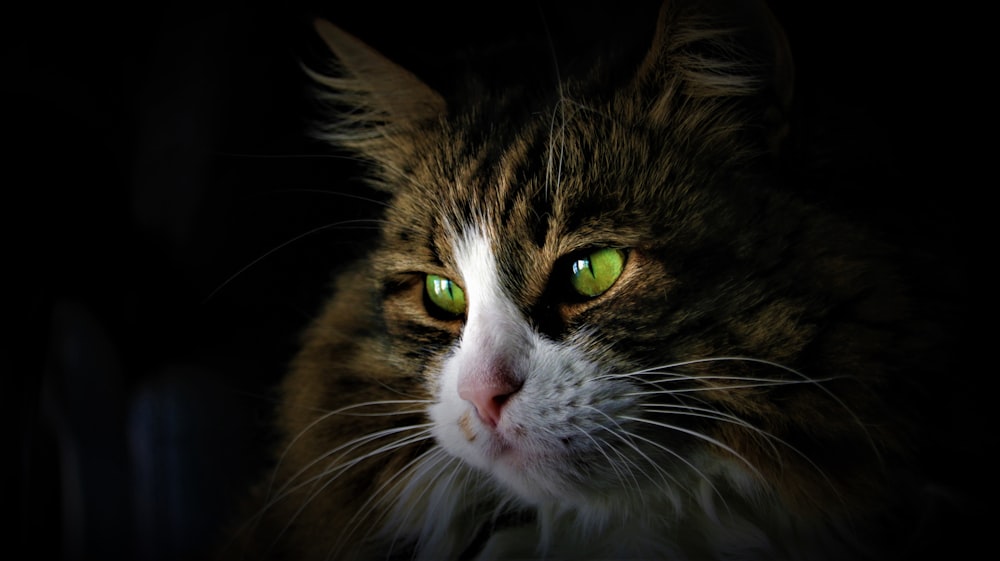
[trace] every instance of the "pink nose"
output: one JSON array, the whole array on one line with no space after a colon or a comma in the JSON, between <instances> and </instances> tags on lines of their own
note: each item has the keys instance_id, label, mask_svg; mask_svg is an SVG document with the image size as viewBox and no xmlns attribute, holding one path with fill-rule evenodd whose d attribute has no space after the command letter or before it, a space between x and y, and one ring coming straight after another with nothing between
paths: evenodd
<instances>
[{"instance_id":1,"label":"pink nose","mask_svg":"<svg viewBox=\"0 0 1000 561\"><path fill-rule=\"evenodd\" d=\"M463 374L458 381L458 393L461 398L473 404L480 419L491 428L496 427L500 420L501 411L512 395L516 393L523 386L523 381L519 379L506 366L493 366L477 372L468 372Z\"/></svg>"}]
</instances>

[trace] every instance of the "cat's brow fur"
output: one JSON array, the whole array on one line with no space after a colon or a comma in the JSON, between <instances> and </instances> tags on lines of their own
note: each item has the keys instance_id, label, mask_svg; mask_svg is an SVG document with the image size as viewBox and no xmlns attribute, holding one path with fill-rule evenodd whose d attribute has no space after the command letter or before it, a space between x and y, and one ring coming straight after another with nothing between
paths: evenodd
<instances>
[{"instance_id":1,"label":"cat's brow fur","mask_svg":"<svg viewBox=\"0 0 1000 561\"><path fill-rule=\"evenodd\" d=\"M283 437L273 474L259 487L255 513L238 533L242 554L296 559L477 558L511 555L673 556L679 559L885 558L910 536L904 513L919 501L920 473L912 464L919 441L915 380L935 367L936 333L914 306L894 248L858 225L811 204L784 183L775 166L784 139L793 78L785 38L764 9L699 11L724 2L671 2L661 10L654 32L637 47L593 59L586 71L562 72L547 90L516 86L499 92L472 80L444 96L327 22L317 26L338 60L334 72L312 71L329 103L343 110L318 127L321 137L370 161L370 183L390 195L379 240L368 256L338 278L333 296L307 333L284 384L276 423ZM594 396L590 410L606 406L606 426L597 429L599 415L558 400L568 389L553 388L549 416L575 419L559 438L568 449L588 450L576 466L568 459L565 498L533 504L481 469L471 468L436 441L427 412L441 393L440 374L462 341L464 323L428 313L422 275L433 274L462 281L460 238L472 231L488 240L500 287L534 340L561 352L572 349L600 372L577 386L629 390L618 396ZM628 249L627 269L608 292L595 299L568 298L558 277L567 257L596 246ZM458 420L471 442L473 415Z\"/></svg>"}]
</instances>

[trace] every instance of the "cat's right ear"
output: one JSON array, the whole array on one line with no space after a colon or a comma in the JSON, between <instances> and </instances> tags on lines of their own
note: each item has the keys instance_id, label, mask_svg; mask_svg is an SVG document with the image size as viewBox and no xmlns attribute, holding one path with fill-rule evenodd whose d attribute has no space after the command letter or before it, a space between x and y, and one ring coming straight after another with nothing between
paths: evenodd
<instances>
[{"instance_id":1,"label":"cat's right ear","mask_svg":"<svg viewBox=\"0 0 1000 561\"><path fill-rule=\"evenodd\" d=\"M378 162L391 165L396 158L404 156L414 148L407 138L418 134L429 124L435 123L446 114L446 105L443 97L410 72L391 61L362 41L325 20L319 19L314 22L315 29L334 56L334 67L332 73L321 73L305 69L324 88L320 96L332 103L338 113L334 119L320 127L320 136L331 143L354 150Z\"/></svg>"},{"instance_id":2,"label":"cat's right ear","mask_svg":"<svg viewBox=\"0 0 1000 561\"><path fill-rule=\"evenodd\" d=\"M755 96L768 104L762 115L767 144L772 153L776 153L788 131L788 123L794 95L795 77L794 63L787 38L778 20L764 0L663 0L651 46L639 68L637 78L639 82L665 83L664 76L679 75L685 77L684 92L693 97L736 97ZM657 107L667 105L656 103Z\"/></svg>"}]
</instances>

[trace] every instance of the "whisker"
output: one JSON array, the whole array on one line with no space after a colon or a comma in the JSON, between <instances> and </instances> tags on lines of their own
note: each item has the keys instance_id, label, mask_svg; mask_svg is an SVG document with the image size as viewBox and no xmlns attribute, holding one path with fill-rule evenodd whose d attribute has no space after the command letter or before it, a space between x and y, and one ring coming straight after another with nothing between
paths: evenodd
<instances>
[{"instance_id":1,"label":"whisker","mask_svg":"<svg viewBox=\"0 0 1000 561\"><path fill-rule=\"evenodd\" d=\"M289 477L277 492L273 490L278 467L275 468L265 496L265 503L236 530L235 535L247 531L255 524L272 508L293 493L310 484L317 484L324 478L334 474L321 488L315 489L281 530L275 536L272 546L278 542L312 498L339 476L364 459L424 440L434 438L426 427L416 435L402 438L343 464L339 464L325 469L320 473L301 482L295 483L305 472L320 461L342 450L341 458L364 444L395 433L420 427L403 427L396 430L381 431L360 437L326 452Z\"/></svg>"},{"instance_id":2,"label":"whisker","mask_svg":"<svg viewBox=\"0 0 1000 561\"><path fill-rule=\"evenodd\" d=\"M371 406L405 404L420 403L422 400L378 400L349 405L330 411L324 413L312 421L290 440L286 445L277 460L268 486L267 495L269 496L273 487L278 470L286 457L289 451L299 440L307 432L320 423L336 415L343 414L354 409ZM351 445L355 440L341 445L329 453L334 453L339 449ZM406 414L399 410L387 413L385 415ZM407 426L399 430L406 430ZM312 464L311 464L305 467L308 469Z\"/></svg>"},{"instance_id":3,"label":"whisker","mask_svg":"<svg viewBox=\"0 0 1000 561\"><path fill-rule=\"evenodd\" d=\"M309 495L299 506L275 538L275 544L280 538L295 522L312 500L347 471L363 461L391 451L423 441L435 438L428 429L416 435L400 439L354 458L347 462L333 465L304 481L285 490L288 484L282 488L281 493L270 501L264 508L271 506L296 491L310 484L317 485L322 481L322 485L312 489ZM296 476L302 474L300 469ZM295 476L288 481L294 481ZM315 465L315 461L310 464Z\"/></svg>"},{"instance_id":4,"label":"whisker","mask_svg":"<svg viewBox=\"0 0 1000 561\"><path fill-rule=\"evenodd\" d=\"M539 8L541 22L545 30L545 36L547 40L548 52L558 94L558 100L552 110L549 127L549 141L545 185L545 197L549 197L551 193L550 189L552 177L552 167L554 151L554 145L552 141L557 114L561 115L560 140L560 151L555 181L555 187L557 191L561 183L562 167L565 155L565 137L567 120L564 102L566 97L557 54L543 9Z\"/></svg>"},{"instance_id":5,"label":"whisker","mask_svg":"<svg viewBox=\"0 0 1000 561\"><path fill-rule=\"evenodd\" d=\"M822 468L812 460L809 456L787 441L736 416L713 410L708 410L687 405L665 404L641 404L645 409L655 413L698 416L718 421L733 423L748 429L762 437L767 442L780 466L783 462L779 451L775 443L780 444L797 455L811 466L824 480L832 490L839 492L837 487Z\"/></svg>"},{"instance_id":6,"label":"whisker","mask_svg":"<svg viewBox=\"0 0 1000 561\"><path fill-rule=\"evenodd\" d=\"M206 304L210 301L223 289L242 274L276 252L302 239L322 231L335 228L342 228L349 225L362 224L368 225L381 223L373 219L352 219L327 224L316 227L295 236L270 249L261 255L254 259L227 278L207 295L202 301L202 305Z\"/></svg>"},{"instance_id":7,"label":"whisker","mask_svg":"<svg viewBox=\"0 0 1000 561\"><path fill-rule=\"evenodd\" d=\"M622 440L628 444L645 459L649 462L662 474L670 478L677 487L686 490L685 486L681 485L675 476L666 472L660 467L658 462L654 462L651 458L639 449L631 439L635 438L643 441L669 454L687 466L707 483L712 490L719 496L724 505L728 506L723 495L716 487L709 477L705 474L681 454L660 443L655 442L625 429L614 419L602 411L588 406L591 409L600 413L612 422L618 430L630 438ZM623 415L621 419L635 420L631 418ZM693 492L688 491L693 496Z\"/></svg>"},{"instance_id":8,"label":"whisker","mask_svg":"<svg viewBox=\"0 0 1000 561\"><path fill-rule=\"evenodd\" d=\"M655 393L664 394L673 394L720 391L723 390L746 389L792 385L798 385L806 382L801 381L765 380L761 380L753 383L710 386L691 388L661 389L654 392L642 391L626 394L630 396L651 394ZM653 381L660 383L668 381L713 380L729 380L754 382L753 378L730 377L716 376L707 376L705 377L685 377L682 379L664 379Z\"/></svg>"},{"instance_id":9,"label":"whisker","mask_svg":"<svg viewBox=\"0 0 1000 561\"><path fill-rule=\"evenodd\" d=\"M301 483L289 488L298 478L317 464L328 459L335 454L340 453L332 465L326 468L320 473L310 478L307 482L330 474L336 471L342 472L369 458L406 445L432 437L430 430L431 423L387 429L359 437L325 452L314 459L298 470L286 480L282 487L277 490L274 500L278 500L301 487ZM367 443L400 433L419 429L420 433L404 437L343 463L335 463Z\"/></svg>"},{"instance_id":10,"label":"whisker","mask_svg":"<svg viewBox=\"0 0 1000 561\"><path fill-rule=\"evenodd\" d=\"M450 510L442 507L450 495L456 479L462 473L460 460L455 457L450 457L447 463L435 473L430 481L424 484L418 499L423 497L429 489L431 494L426 512L432 513ZM422 543L424 538L432 535L436 522L433 517L424 516L418 544ZM409 519L416 503L412 503L404 518ZM447 473L447 480L440 485L436 485L437 480Z\"/></svg>"},{"instance_id":11,"label":"whisker","mask_svg":"<svg viewBox=\"0 0 1000 561\"><path fill-rule=\"evenodd\" d=\"M729 506L725 497L712 481L711 478L684 456L661 443L652 440L637 434L631 431L625 431L630 437L640 440L671 455L684 464L700 477L719 498L725 508L729 511ZM688 492L691 497L697 499L696 494L692 491L683 486L674 478L675 483L681 488Z\"/></svg>"},{"instance_id":12,"label":"whisker","mask_svg":"<svg viewBox=\"0 0 1000 561\"><path fill-rule=\"evenodd\" d=\"M390 416L407 415L420 414L426 411L424 407L413 409L401 409L394 411L371 413L341 413L345 415L357 417L373 417ZM380 402L372 402L380 405L389 404L409 404L407 403L426 405L431 402L428 400L421 400L416 399L412 400L404 400Z\"/></svg>"},{"instance_id":13,"label":"whisker","mask_svg":"<svg viewBox=\"0 0 1000 561\"><path fill-rule=\"evenodd\" d=\"M377 507L384 506L388 495L404 483L404 476L408 475L410 481L422 478L424 473L430 470L428 464L435 465L448 456L441 447L435 446L425 451L407 463L399 469L386 481L373 491L365 502L357 508L355 513L346 525L346 531L341 536L333 553L339 553L340 547L354 534L364 521L369 519L375 512ZM387 513L383 512L380 518L371 520L371 528L374 529L381 519L386 517ZM411 473L412 466L418 466L415 471Z\"/></svg>"},{"instance_id":14,"label":"whisker","mask_svg":"<svg viewBox=\"0 0 1000 561\"><path fill-rule=\"evenodd\" d=\"M657 373L669 374L662 371L685 366L707 363L733 361L759 364L775 368L792 374L800 378L800 382L812 384L846 412L850 415L855 424L862 430L866 437L869 445L879 462L883 461L881 453L866 426L854 411L841 399L827 387L823 383L837 380L852 379L852 376L834 376L817 379L811 378L795 369L773 361L753 357L733 356L721 356L687 360L665 365L643 369L628 373L616 374L604 374L597 379L616 379L629 378L642 381L640 374ZM741 384L727 387L706 388L712 390L735 389L745 389ZM712 379L708 376L691 376L685 379L697 380L702 379ZM693 389L684 391L701 391ZM732 380L738 377L727 377Z\"/></svg>"},{"instance_id":15,"label":"whisker","mask_svg":"<svg viewBox=\"0 0 1000 561\"><path fill-rule=\"evenodd\" d=\"M603 117L610 121L618 121L613 116L603 111L567 97L564 101L579 110Z\"/></svg>"},{"instance_id":16,"label":"whisker","mask_svg":"<svg viewBox=\"0 0 1000 561\"><path fill-rule=\"evenodd\" d=\"M557 116L561 106L557 104L552 110L552 114L550 118L549 131L549 141L547 155L545 182L545 197L550 198L552 191L553 167L555 147L552 141L556 125ZM559 180L556 178L556 188L558 188Z\"/></svg>"},{"instance_id":17,"label":"whisker","mask_svg":"<svg viewBox=\"0 0 1000 561\"><path fill-rule=\"evenodd\" d=\"M626 481L624 475L619 468L617 464L604 450L604 446L608 446L613 451L624 461L629 462L628 458L613 446L609 444L603 439L599 439L592 435L584 429L574 424L572 426L592 441L597 449L606 459L610 467L614 472L621 483L623 488L627 489L630 485ZM628 469L627 472L634 484L635 496L645 499L641 491L641 487L632 469Z\"/></svg>"},{"instance_id":18,"label":"whisker","mask_svg":"<svg viewBox=\"0 0 1000 561\"><path fill-rule=\"evenodd\" d=\"M808 382L813 380L796 370L778 363L768 360L750 357L736 356L720 356L686 360L637 370L628 373L618 374L604 374L597 378L612 378L637 374L655 373L680 367L706 363L731 361L757 363L781 369L794 374Z\"/></svg>"},{"instance_id":19,"label":"whisker","mask_svg":"<svg viewBox=\"0 0 1000 561\"><path fill-rule=\"evenodd\" d=\"M399 528L411 519L415 507L427 493L433 491L437 498L431 497L431 501L439 504L441 492L435 485L436 481L446 473L452 483L460 470L456 466L461 466L461 461L457 458L448 454L442 449L438 448L436 457L421 466L424 473L433 472L429 481L423 481L420 489L416 496L407 498L409 505L405 512L398 516L399 522L390 543L395 544L399 539ZM436 522L433 516L426 516L417 539L417 550L420 549L421 540L432 533L431 526ZM405 483L407 487L421 480L426 476L415 476ZM426 513L430 514L441 511L429 503ZM433 469L444 461L444 465L436 469ZM447 484L440 487L448 488L451 484ZM408 490L404 489L404 493Z\"/></svg>"},{"instance_id":20,"label":"whisker","mask_svg":"<svg viewBox=\"0 0 1000 561\"><path fill-rule=\"evenodd\" d=\"M248 159L306 159L335 160L362 161L359 157L343 154L319 153L265 154L241 152L223 151L216 151L215 154L221 157L226 157Z\"/></svg>"},{"instance_id":21,"label":"whisker","mask_svg":"<svg viewBox=\"0 0 1000 561\"><path fill-rule=\"evenodd\" d=\"M755 466L741 454L730 446L712 437L696 431L667 423L625 415L621 418L635 422L648 424L680 432L708 442L728 452L745 464L759 479L765 480L763 476L756 466Z\"/></svg>"},{"instance_id":22,"label":"whisker","mask_svg":"<svg viewBox=\"0 0 1000 561\"><path fill-rule=\"evenodd\" d=\"M390 451L414 443L431 438L429 429L425 426L405 427L385 430L363 436L329 450L320 455L288 477L278 490L272 490L274 480L273 476L266 496L268 500L261 510L265 511L285 498L305 486L337 472L330 480L331 483L341 474L369 457ZM358 448L368 443L402 432L416 429L423 429L418 434L403 437L364 455L344 463L336 463ZM334 460L332 465L306 480L295 483L305 473L320 462L328 459L339 451L340 455Z\"/></svg>"},{"instance_id":23,"label":"whisker","mask_svg":"<svg viewBox=\"0 0 1000 561\"><path fill-rule=\"evenodd\" d=\"M797 449L778 437L737 416L713 409L677 404L644 403L639 405L649 411L663 414L691 416L729 423L746 428L763 437L768 443L774 453L774 457L780 462L781 458L774 441L780 443L802 455Z\"/></svg>"},{"instance_id":24,"label":"whisker","mask_svg":"<svg viewBox=\"0 0 1000 561\"><path fill-rule=\"evenodd\" d=\"M317 194L352 199L386 208L391 206L385 201L352 193L319 188L311 188L298 187L292 188L275 189L256 196L269 196L279 194Z\"/></svg>"},{"instance_id":25,"label":"whisker","mask_svg":"<svg viewBox=\"0 0 1000 561\"><path fill-rule=\"evenodd\" d=\"M683 487L674 475L664 470L661 466L638 447L630 438L637 437L631 432L624 429L618 422L618 421L599 409L588 405L584 407L598 413L603 416L611 422L616 430L604 425L598 425L603 429L609 432L623 442L637 454L652 466L663 477L670 479L676 487L683 488ZM655 485L658 483L644 470L635 465L635 467ZM682 461L687 461L679 456L676 452L670 451Z\"/></svg>"}]
</instances>

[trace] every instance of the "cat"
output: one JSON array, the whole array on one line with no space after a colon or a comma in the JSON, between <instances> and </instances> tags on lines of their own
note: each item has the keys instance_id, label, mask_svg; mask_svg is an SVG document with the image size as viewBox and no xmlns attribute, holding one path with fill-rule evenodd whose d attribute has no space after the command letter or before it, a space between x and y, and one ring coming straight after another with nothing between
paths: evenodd
<instances>
[{"instance_id":1,"label":"cat","mask_svg":"<svg viewBox=\"0 0 1000 561\"><path fill-rule=\"evenodd\" d=\"M378 238L368 254L338 275L332 295L307 332L281 388L274 467L257 486L249 512L226 551L239 558L292 559L886 559L916 555L931 484L921 465L923 379L938 372L944 332L918 300L901 249L868 228L802 194L781 164L789 139L795 75L788 41L768 7L751 2L672 0L657 10L646 34L570 66L538 64L548 88L517 84L500 90L481 77L442 93L333 24L318 19L316 30L336 59L334 71L309 70L335 114L319 126L319 137L369 163L368 183L387 196Z\"/></svg>"}]
</instances>

